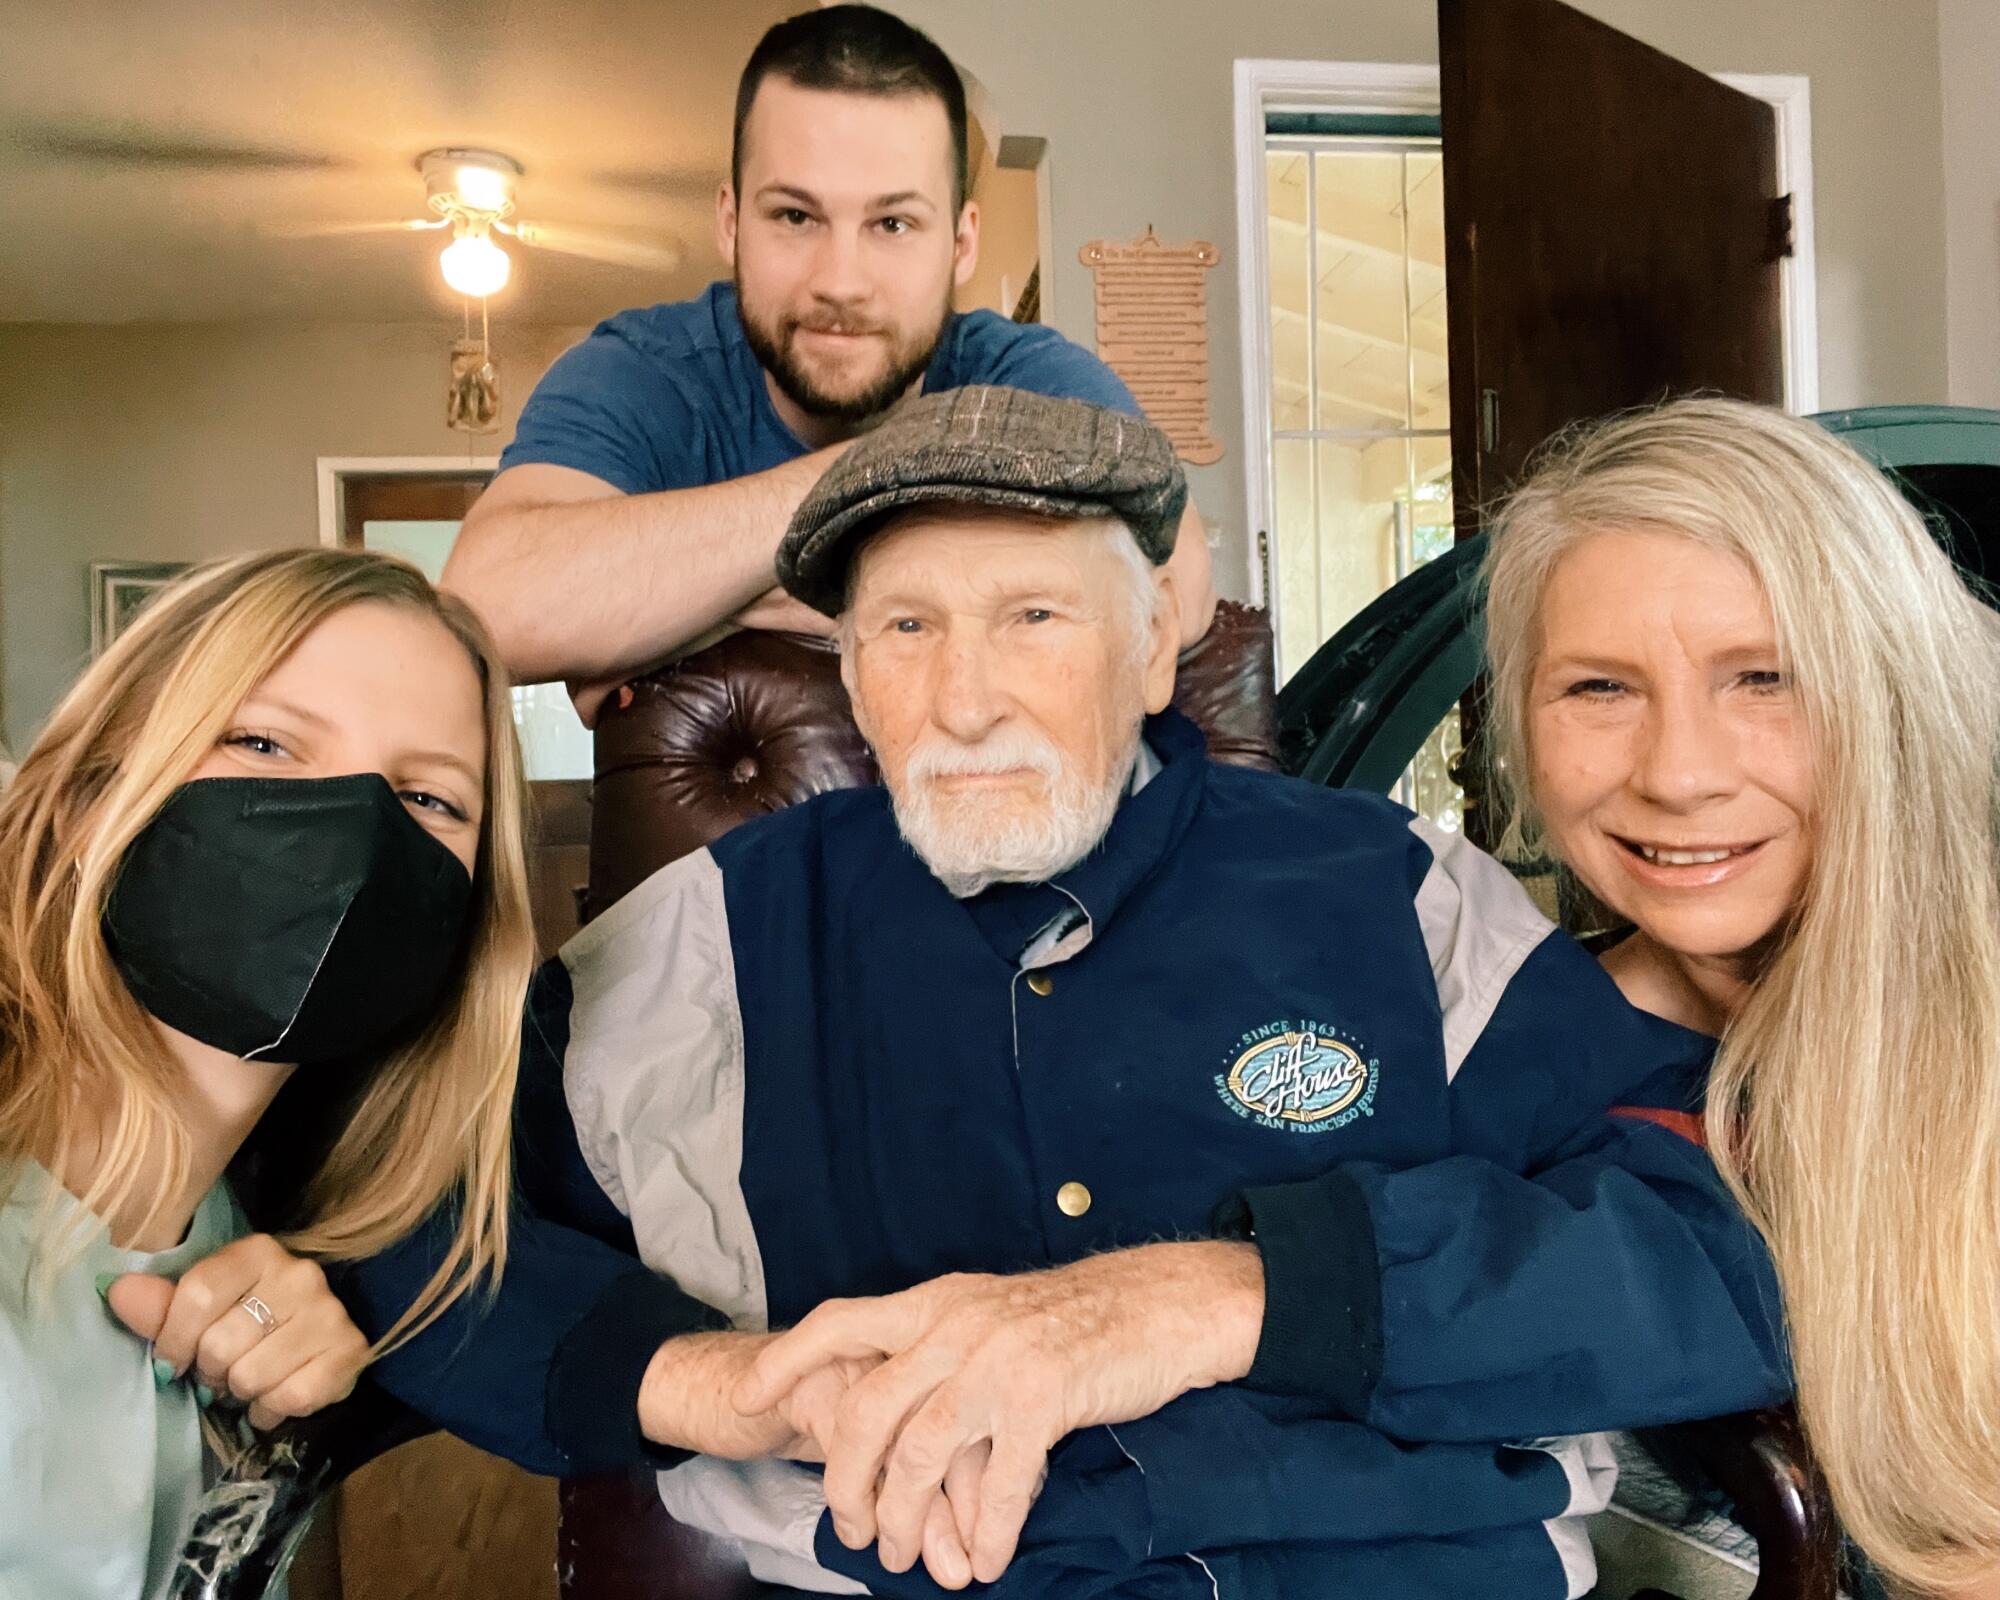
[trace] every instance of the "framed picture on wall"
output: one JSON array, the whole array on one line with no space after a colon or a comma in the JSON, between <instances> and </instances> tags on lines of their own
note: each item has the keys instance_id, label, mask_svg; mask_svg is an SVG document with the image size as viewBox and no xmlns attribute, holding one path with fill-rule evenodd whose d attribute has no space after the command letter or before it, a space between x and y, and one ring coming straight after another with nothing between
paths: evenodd
<instances>
[{"instance_id":1,"label":"framed picture on wall","mask_svg":"<svg viewBox=\"0 0 2000 1600\"><path fill-rule=\"evenodd\" d=\"M96 561L91 563L91 655L98 655L121 634L148 599L161 588L188 569L190 563L121 561Z\"/></svg>"}]
</instances>

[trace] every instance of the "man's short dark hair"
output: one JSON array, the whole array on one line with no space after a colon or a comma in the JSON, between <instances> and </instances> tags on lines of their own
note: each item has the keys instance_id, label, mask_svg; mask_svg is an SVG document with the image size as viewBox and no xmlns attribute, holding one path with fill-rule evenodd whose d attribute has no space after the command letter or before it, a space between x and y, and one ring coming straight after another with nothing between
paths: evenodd
<instances>
[{"instance_id":1,"label":"man's short dark hair","mask_svg":"<svg viewBox=\"0 0 2000 1600\"><path fill-rule=\"evenodd\" d=\"M963 83L949 58L930 37L894 15L870 5L846 4L803 12L771 27L753 50L740 79L734 114L731 179L740 196L744 129L755 95L766 77L776 75L802 88L877 96L931 96L942 102L953 141L953 215L963 206L969 188L968 119Z\"/></svg>"}]
</instances>

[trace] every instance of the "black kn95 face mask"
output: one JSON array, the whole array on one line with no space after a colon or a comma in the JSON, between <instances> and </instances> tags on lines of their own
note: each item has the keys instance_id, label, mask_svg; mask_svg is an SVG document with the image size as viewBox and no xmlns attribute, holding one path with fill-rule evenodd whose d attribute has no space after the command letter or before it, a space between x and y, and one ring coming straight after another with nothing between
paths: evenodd
<instances>
[{"instance_id":1,"label":"black kn95 face mask","mask_svg":"<svg viewBox=\"0 0 2000 1600\"><path fill-rule=\"evenodd\" d=\"M182 785L133 841L120 867L103 919L103 930L118 969L138 1002L160 1022L234 1056L303 1065L353 1060L378 1051L427 1020L458 968L473 882L461 860L411 816L383 776L371 773L324 779L211 778Z\"/></svg>"}]
</instances>

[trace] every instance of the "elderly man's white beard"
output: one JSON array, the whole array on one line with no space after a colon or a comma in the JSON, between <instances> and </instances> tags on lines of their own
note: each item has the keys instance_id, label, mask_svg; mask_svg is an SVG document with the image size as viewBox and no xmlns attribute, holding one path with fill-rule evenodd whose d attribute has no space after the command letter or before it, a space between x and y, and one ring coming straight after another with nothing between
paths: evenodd
<instances>
[{"instance_id":1,"label":"elderly man's white beard","mask_svg":"<svg viewBox=\"0 0 2000 1600\"><path fill-rule=\"evenodd\" d=\"M1136 757L1141 728L1136 720L1100 784L1092 785L1077 774L1053 744L1027 728L1006 728L971 746L940 738L913 750L900 787L891 789L894 810L902 836L953 896L964 899L997 882L1042 882L1059 875L1086 857L1103 838L1120 803ZM1001 799L973 792L940 797L933 781L941 777L1000 773L1021 768L1040 774L1047 799L1039 813L1021 816L1017 795Z\"/></svg>"}]
</instances>

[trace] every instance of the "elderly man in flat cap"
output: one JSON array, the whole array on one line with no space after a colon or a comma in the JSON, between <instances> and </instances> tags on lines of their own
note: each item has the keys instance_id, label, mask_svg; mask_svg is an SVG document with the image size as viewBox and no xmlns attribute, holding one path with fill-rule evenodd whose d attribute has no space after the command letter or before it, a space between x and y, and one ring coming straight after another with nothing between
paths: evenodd
<instances>
[{"instance_id":1,"label":"elderly man in flat cap","mask_svg":"<svg viewBox=\"0 0 2000 1600\"><path fill-rule=\"evenodd\" d=\"M1078 402L981 387L918 400L842 457L796 514L776 569L791 594L839 620L843 674L885 787L823 794L667 867L584 931L539 979L520 1094L523 1212L493 1310L457 1309L381 1364L381 1381L457 1433L544 1471L652 1465L674 1517L737 1540L757 1577L784 1590L922 1595L977 1579L1023 1595L1576 1597L1594 1573L1577 1517L1604 1504L1611 1474L1597 1431L1768 1404L1786 1391L1768 1266L1692 1135L1705 1053L1697 1038L1636 1012L1492 860L1380 798L1209 763L1197 730L1169 709L1177 638L1169 557L1185 491L1170 444L1145 422ZM439 1241L419 1238L349 1282L363 1327L386 1328L437 1265Z\"/></svg>"}]
</instances>

